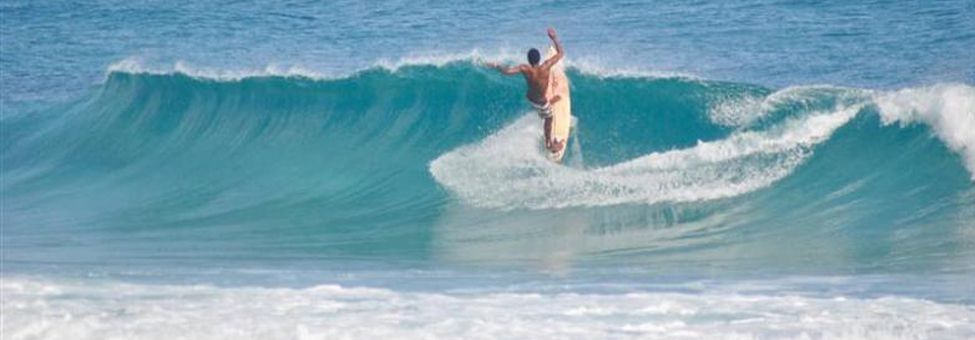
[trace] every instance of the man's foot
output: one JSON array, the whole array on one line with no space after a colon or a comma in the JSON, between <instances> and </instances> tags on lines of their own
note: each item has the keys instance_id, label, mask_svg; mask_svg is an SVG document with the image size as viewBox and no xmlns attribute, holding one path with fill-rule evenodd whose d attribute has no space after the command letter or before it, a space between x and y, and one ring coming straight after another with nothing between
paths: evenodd
<instances>
[{"instance_id":1,"label":"man's foot","mask_svg":"<svg viewBox=\"0 0 975 340\"><path fill-rule=\"evenodd\" d=\"M565 141L555 140L554 139L550 141L546 145L550 152L555 153L557 153L561 151L565 146Z\"/></svg>"}]
</instances>

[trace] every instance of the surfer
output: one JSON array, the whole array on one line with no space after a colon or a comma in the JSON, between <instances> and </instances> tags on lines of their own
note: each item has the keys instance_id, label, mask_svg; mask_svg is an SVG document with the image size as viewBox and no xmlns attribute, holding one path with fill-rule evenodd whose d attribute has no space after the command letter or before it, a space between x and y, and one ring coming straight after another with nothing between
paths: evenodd
<instances>
[{"instance_id":1,"label":"surfer","mask_svg":"<svg viewBox=\"0 0 975 340\"><path fill-rule=\"evenodd\" d=\"M564 146L565 141L551 139L552 121L552 105L562 98L557 95L548 98L550 82L550 71L553 65L562 59L564 55L562 46L558 39L554 28L548 28L547 32L555 47L557 53L540 64L541 55L538 49L532 48L527 53L528 64L521 64L516 67L510 67L488 62L486 66L497 69L504 75L522 74L528 86L526 96L529 102L538 114L544 121L544 129L545 147L554 153L559 152Z\"/></svg>"}]
</instances>

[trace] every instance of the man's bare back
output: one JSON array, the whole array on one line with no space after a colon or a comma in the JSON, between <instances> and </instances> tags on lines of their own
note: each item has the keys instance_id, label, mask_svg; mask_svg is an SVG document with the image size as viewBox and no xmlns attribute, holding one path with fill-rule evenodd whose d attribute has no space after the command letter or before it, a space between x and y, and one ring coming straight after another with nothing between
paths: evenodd
<instances>
[{"instance_id":1,"label":"man's bare back","mask_svg":"<svg viewBox=\"0 0 975 340\"><path fill-rule=\"evenodd\" d=\"M557 152L564 147L564 141L551 140L552 119L551 114L551 105L561 99L560 96L548 97L550 82L550 73L552 66L562 59L564 55L563 48L557 37L556 31L552 28L548 28L548 34L556 49L556 54L539 65L540 55L539 50L531 49L528 54L529 64L522 64L515 67L509 67L487 62L487 66L498 69L503 74L507 75L522 74L528 86L526 96L544 120L544 131L546 148L553 152Z\"/></svg>"},{"instance_id":2,"label":"man's bare back","mask_svg":"<svg viewBox=\"0 0 975 340\"><path fill-rule=\"evenodd\" d=\"M525 65L525 69L521 71L526 81L528 88L526 95L527 99L536 104L543 105L554 103L554 100L550 101L547 95L550 83L550 68L540 67L532 67Z\"/></svg>"}]
</instances>

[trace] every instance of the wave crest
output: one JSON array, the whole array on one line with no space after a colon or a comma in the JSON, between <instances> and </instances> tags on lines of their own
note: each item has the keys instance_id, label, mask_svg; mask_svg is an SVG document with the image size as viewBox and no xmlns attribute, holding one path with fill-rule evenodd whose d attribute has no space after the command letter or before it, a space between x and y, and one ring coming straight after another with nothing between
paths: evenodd
<instances>
[{"instance_id":1,"label":"wave crest","mask_svg":"<svg viewBox=\"0 0 975 340\"><path fill-rule=\"evenodd\" d=\"M975 180L975 87L961 84L939 84L933 86L907 89L879 94L873 98L878 107L883 123L887 125L897 123L903 126L918 123L929 125L935 133L948 147L962 156L966 167L972 175L972 180Z\"/></svg>"},{"instance_id":2,"label":"wave crest","mask_svg":"<svg viewBox=\"0 0 975 340\"><path fill-rule=\"evenodd\" d=\"M488 60L499 61L512 64L523 62L520 54L507 51L488 53L477 50L473 50L465 53L436 53L406 56L396 59L379 59L368 66L345 72L328 72L301 65L270 63L262 67L236 68L223 68L198 65L182 60L169 64L157 64L151 63L140 57L132 56L116 61L107 67L106 74L117 72L123 73L164 75L169 74L181 74L195 78L220 81L240 81L248 78L267 77L293 77L323 80L347 78L366 71L380 69L392 72L397 72L406 67L421 66L443 67L450 64L461 63L477 66ZM702 79L690 73L660 70L650 70L628 67L607 66L591 59L574 59L566 58L567 67L583 74L603 78Z\"/></svg>"}]
</instances>

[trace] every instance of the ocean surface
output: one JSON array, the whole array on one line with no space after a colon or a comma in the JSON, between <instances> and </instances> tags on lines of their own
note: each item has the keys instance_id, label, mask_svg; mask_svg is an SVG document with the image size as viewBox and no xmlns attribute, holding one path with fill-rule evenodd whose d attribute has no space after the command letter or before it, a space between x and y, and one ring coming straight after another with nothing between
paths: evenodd
<instances>
[{"instance_id":1,"label":"ocean surface","mask_svg":"<svg viewBox=\"0 0 975 340\"><path fill-rule=\"evenodd\" d=\"M0 252L2 300L0 335L6 339L662 338L899 338L972 339L975 329L975 1L557 1L522 2L194 1L6 1L0 2ZM546 162L540 147L541 124L524 100L525 82L480 66L483 61L522 62L526 48L547 45L546 27L556 27L565 45L576 122L564 165Z\"/></svg>"}]
</instances>

